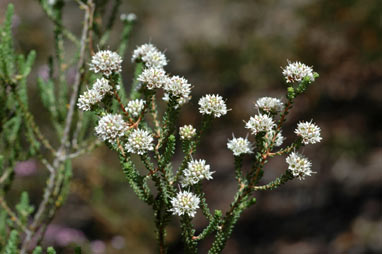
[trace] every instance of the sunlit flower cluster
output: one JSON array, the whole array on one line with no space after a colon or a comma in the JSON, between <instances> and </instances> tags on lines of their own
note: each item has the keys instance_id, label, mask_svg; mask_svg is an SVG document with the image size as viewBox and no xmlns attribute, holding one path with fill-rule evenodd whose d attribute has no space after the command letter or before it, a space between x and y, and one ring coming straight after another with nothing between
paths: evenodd
<instances>
[{"instance_id":1,"label":"sunlit flower cluster","mask_svg":"<svg viewBox=\"0 0 382 254\"><path fill-rule=\"evenodd\" d=\"M167 65L167 60L165 55L161 52L153 45L149 43L148 44L144 44L136 48L133 53L132 58L132 62L136 62L141 61L145 64L147 68L153 67L156 68L162 68Z\"/></svg>"},{"instance_id":2,"label":"sunlit flower cluster","mask_svg":"<svg viewBox=\"0 0 382 254\"><path fill-rule=\"evenodd\" d=\"M196 129L191 125L185 125L179 128L179 134L181 139L184 140L191 140L196 134Z\"/></svg>"},{"instance_id":3,"label":"sunlit flower cluster","mask_svg":"<svg viewBox=\"0 0 382 254\"><path fill-rule=\"evenodd\" d=\"M152 135L148 131L141 129L135 129L129 134L127 142L125 146L125 149L130 153L132 153L142 155L154 149L153 143L153 139Z\"/></svg>"},{"instance_id":4,"label":"sunlit flower cluster","mask_svg":"<svg viewBox=\"0 0 382 254\"><path fill-rule=\"evenodd\" d=\"M164 84L169 83L169 78L166 73L162 68L155 68L151 67L151 68L146 69L141 73L137 79L137 80L141 82L150 90L157 88L161 88Z\"/></svg>"},{"instance_id":5,"label":"sunlit flower cluster","mask_svg":"<svg viewBox=\"0 0 382 254\"><path fill-rule=\"evenodd\" d=\"M305 77L309 77L310 82L312 82L315 80L312 67L310 67L300 62L292 62L288 61L288 65L284 68L283 69L282 73L284 76L287 83L301 82Z\"/></svg>"},{"instance_id":6,"label":"sunlit flower cluster","mask_svg":"<svg viewBox=\"0 0 382 254\"><path fill-rule=\"evenodd\" d=\"M94 71L96 73L101 72L104 76L108 77L113 73L117 73L121 72L122 68L121 66L122 60L122 58L115 52L113 52L109 50L103 50L99 51L92 57L90 65L90 70Z\"/></svg>"},{"instance_id":7,"label":"sunlit flower cluster","mask_svg":"<svg viewBox=\"0 0 382 254\"><path fill-rule=\"evenodd\" d=\"M265 114L260 114L258 115L253 116L255 117L250 117L249 121L247 122L245 127L250 130L252 131L250 132L254 135L258 134L260 132L270 132L275 125L275 124L272 118L269 116Z\"/></svg>"},{"instance_id":8,"label":"sunlit flower cluster","mask_svg":"<svg viewBox=\"0 0 382 254\"><path fill-rule=\"evenodd\" d=\"M102 100L106 94L110 94L112 90L112 88L109 84L108 80L104 79L106 78L100 78L102 79L97 79L95 83L93 85L92 89L89 89L86 91L81 95L80 96L78 100L77 105L80 109L84 111L88 111L91 110L91 107L96 104L102 101Z\"/></svg>"},{"instance_id":9,"label":"sunlit flower cluster","mask_svg":"<svg viewBox=\"0 0 382 254\"><path fill-rule=\"evenodd\" d=\"M228 141L227 145L228 149L229 149L233 152L234 156L239 156L243 154L248 154L253 153L251 144L247 138L241 138L243 137L237 138L233 137L232 139Z\"/></svg>"},{"instance_id":10,"label":"sunlit flower cluster","mask_svg":"<svg viewBox=\"0 0 382 254\"><path fill-rule=\"evenodd\" d=\"M283 137L282 132L283 131L279 131L276 136L275 140L274 141L274 146L276 146L277 147L282 145L285 138ZM272 131L268 132L269 138L269 140L273 140L275 132L274 130L270 130Z\"/></svg>"},{"instance_id":11,"label":"sunlit flower cluster","mask_svg":"<svg viewBox=\"0 0 382 254\"><path fill-rule=\"evenodd\" d=\"M172 198L171 201L172 207L169 211L178 216L187 215L191 217L194 217L196 213L198 208L199 208L200 198L191 192L185 191L180 191L177 195L177 196Z\"/></svg>"},{"instance_id":12,"label":"sunlit flower cluster","mask_svg":"<svg viewBox=\"0 0 382 254\"><path fill-rule=\"evenodd\" d=\"M213 95L207 94L199 100L199 112L204 115L212 115L216 118L218 118L226 114L227 114L228 110L225 102L221 96L219 95Z\"/></svg>"},{"instance_id":13,"label":"sunlit flower cluster","mask_svg":"<svg viewBox=\"0 0 382 254\"><path fill-rule=\"evenodd\" d=\"M299 122L297 128L295 131L296 134L302 138L302 142L305 144L314 144L320 142L322 138L321 139L320 133L320 129L318 126L311 122Z\"/></svg>"},{"instance_id":14,"label":"sunlit flower cluster","mask_svg":"<svg viewBox=\"0 0 382 254\"><path fill-rule=\"evenodd\" d=\"M306 175L307 176L311 176L311 174L316 172L311 171L311 162L307 159L305 158L301 155L295 152L292 152L286 159L287 164L289 165L288 168L292 173L294 177L298 177L300 180L304 180Z\"/></svg>"},{"instance_id":15,"label":"sunlit flower cluster","mask_svg":"<svg viewBox=\"0 0 382 254\"><path fill-rule=\"evenodd\" d=\"M123 13L120 16L120 20L123 21L132 22L136 20L137 18L136 14L132 13L127 13L129 14Z\"/></svg>"},{"instance_id":16,"label":"sunlit flower cluster","mask_svg":"<svg viewBox=\"0 0 382 254\"><path fill-rule=\"evenodd\" d=\"M138 117L141 113L145 106L145 101L141 99L137 99L129 101L127 107L125 109L129 114L130 115L134 117Z\"/></svg>"},{"instance_id":17,"label":"sunlit flower cluster","mask_svg":"<svg viewBox=\"0 0 382 254\"><path fill-rule=\"evenodd\" d=\"M284 109L284 105L279 99L270 97L261 97L263 98L258 99L255 105L258 109L268 113L276 113L280 112Z\"/></svg>"},{"instance_id":18,"label":"sunlit flower cluster","mask_svg":"<svg viewBox=\"0 0 382 254\"><path fill-rule=\"evenodd\" d=\"M189 162L188 161L188 166L183 172L182 186L187 186L196 184L201 180L205 179L208 180L212 179L212 174L214 173L210 171L210 165L206 164L206 162L207 161L199 159L201 160L193 160Z\"/></svg>"},{"instance_id":19,"label":"sunlit flower cluster","mask_svg":"<svg viewBox=\"0 0 382 254\"><path fill-rule=\"evenodd\" d=\"M101 140L105 141L109 141L110 143L114 143L117 137L119 137L124 136L125 132L126 132L128 127L126 122L123 119L121 115L117 114L107 114L100 119L95 129L97 135Z\"/></svg>"},{"instance_id":20,"label":"sunlit flower cluster","mask_svg":"<svg viewBox=\"0 0 382 254\"><path fill-rule=\"evenodd\" d=\"M165 94L163 99L166 101L170 100L169 99L169 95L171 95L178 99L177 100L177 101L179 105L182 105L188 102L191 98L191 85L188 81L188 80L182 77L178 76L172 76L164 85Z\"/></svg>"}]
</instances>

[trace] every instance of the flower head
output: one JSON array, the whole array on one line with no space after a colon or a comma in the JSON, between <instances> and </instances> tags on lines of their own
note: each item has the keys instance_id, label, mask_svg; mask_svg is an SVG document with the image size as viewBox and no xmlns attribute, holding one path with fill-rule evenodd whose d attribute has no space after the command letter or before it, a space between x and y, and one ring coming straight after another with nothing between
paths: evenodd
<instances>
[{"instance_id":1,"label":"flower head","mask_svg":"<svg viewBox=\"0 0 382 254\"><path fill-rule=\"evenodd\" d=\"M230 140L228 140L227 147L233 152L234 156L239 156L242 154L248 154L253 153L251 144L247 138L241 138L243 137L237 138L234 137Z\"/></svg>"},{"instance_id":2,"label":"flower head","mask_svg":"<svg viewBox=\"0 0 382 254\"><path fill-rule=\"evenodd\" d=\"M188 161L188 166L183 172L183 178L181 183L183 187L184 186L193 185L198 183L199 181L204 179L208 180L212 179L212 174L215 173L210 171L210 165L206 164L206 160L193 160L189 162Z\"/></svg>"},{"instance_id":3,"label":"flower head","mask_svg":"<svg viewBox=\"0 0 382 254\"><path fill-rule=\"evenodd\" d=\"M136 20L137 18L136 14L132 13L127 13L129 14L124 13L120 15L120 20L123 21L132 22Z\"/></svg>"},{"instance_id":4,"label":"flower head","mask_svg":"<svg viewBox=\"0 0 382 254\"><path fill-rule=\"evenodd\" d=\"M265 114L260 114L258 115L253 116L255 117L250 117L250 119L246 124L245 128L250 129L253 135L255 135L259 133L260 132L270 132L275 125L275 124L272 118Z\"/></svg>"},{"instance_id":5,"label":"flower head","mask_svg":"<svg viewBox=\"0 0 382 254\"><path fill-rule=\"evenodd\" d=\"M223 99L220 95L213 95L207 94L199 100L199 112L204 115L212 115L217 118L221 117L223 115L227 114L227 108L225 103Z\"/></svg>"},{"instance_id":6,"label":"flower head","mask_svg":"<svg viewBox=\"0 0 382 254\"><path fill-rule=\"evenodd\" d=\"M127 144L126 142L125 149L130 153L132 153L142 155L154 149L153 142L153 138L151 134L147 131L142 129L135 129L129 134Z\"/></svg>"},{"instance_id":7,"label":"flower head","mask_svg":"<svg viewBox=\"0 0 382 254\"><path fill-rule=\"evenodd\" d=\"M134 117L138 117L141 113L145 106L145 101L141 99L137 99L129 101L127 106L126 109L130 115Z\"/></svg>"},{"instance_id":8,"label":"flower head","mask_svg":"<svg viewBox=\"0 0 382 254\"><path fill-rule=\"evenodd\" d=\"M95 83L93 85L92 89L89 89L86 91L79 97L77 105L81 110L85 111L89 111L93 105L94 105L102 101L102 100L106 94L110 94L112 90L112 88L109 84L108 80L101 78L102 79L97 79Z\"/></svg>"},{"instance_id":9,"label":"flower head","mask_svg":"<svg viewBox=\"0 0 382 254\"><path fill-rule=\"evenodd\" d=\"M297 127L295 131L296 134L302 138L302 142L305 144L314 144L320 142L322 139L320 135L320 129L318 126L311 122L300 122Z\"/></svg>"},{"instance_id":10,"label":"flower head","mask_svg":"<svg viewBox=\"0 0 382 254\"><path fill-rule=\"evenodd\" d=\"M172 207L169 211L178 216L187 215L191 217L195 217L196 211L199 207L200 200L199 197L192 193L187 191L180 191L177 195L177 196L172 198L171 201Z\"/></svg>"},{"instance_id":11,"label":"flower head","mask_svg":"<svg viewBox=\"0 0 382 254\"><path fill-rule=\"evenodd\" d=\"M285 138L283 137L282 132L283 131L279 131L277 134L277 135L274 142L274 146L276 146L277 147L282 145ZM270 130L272 131L268 132L269 138L271 140L273 139L275 132L274 130Z\"/></svg>"},{"instance_id":12,"label":"flower head","mask_svg":"<svg viewBox=\"0 0 382 254\"><path fill-rule=\"evenodd\" d=\"M96 90L97 91L101 94L103 95L108 94L112 94L112 86L109 85L109 81L108 80L104 78L99 78L101 79L97 79L95 83L93 85L92 89Z\"/></svg>"},{"instance_id":13,"label":"flower head","mask_svg":"<svg viewBox=\"0 0 382 254\"><path fill-rule=\"evenodd\" d=\"M144 62L147 68L153 67L156 68L162 68L167 65L167 60L165 55L161 52L153 45L149 43L148 44L144 44L136 48L133 53L132 58L132 62L136 62L140 61Z\"/></svg>"},{"instance_id":14,"label":"flower head","mask_svg":"<svg viewBox=\"0 0 382 254\"><path fill-rule=\"evenodd\" d=\"M177 98L178 105L182 105L188 102L191 98L190 93L191 95L191 85L192 84L188 83L188 80L182 77L178 76L173 76L165 83L164 87L165 93L164 100L167 101L169 100L169 95L171 95Z\"/></svg>"},{"instance_id":15,"label":"flower head","mask_svg":"<svg viewBox=\"0 0 382 254\"><path fill-rule=\"evenodd\" d=\"M115 52L113 52L109 50L102 50L100 51L99 51L92 57L90 65L90 70L94 71L96 73L100 72L104 75L108 77L109 76L113 73L117 73L121 72L122 68L121 66L122 60L122 58Z\"/></svg>"},{"instance_id":16,"label":"flower head","mask_svg":"<svg viewBox=\"0 0 382 254\"><path fill-rule=\"evenodd\" d=\"M103 99L103 95L98 91L94 89L90 89L86 91L81 95L80 96L78 100L77 105L79 108L80 109L84 111L90 111L92 106L98 103Z\"/></svg>"},{"instance_id":17,"label":"flower head","mask_svg":"<svg viewBox=\"0 0 382 254\"><path fill-rule=\"evenodd\" d=\"M284 105L283 104L279 99L270 97L263 97L259 99L258 99L255 106L260 110L261 110L268 113L276 113L280 112L284 109Z\"/></svg>"},{"instance_id":18,"label":"flower head","mask_svg":"<svg viewBox=\"0 0 382 254\"><path fill-rule=\"evenodd\" d=\"M146 69L141 73L137 79L139 81L146 85L147 89L151 90L156 88L160 88L169 81L169 78L163 69L159 68L150 68Z\"/></svg>"},{"instance_id":19,"label":"flower head","mask_svg":"<svg viewBox=\"0 0 382 254\"><path fill-rule=\"evenodd\" d=\"M181 138L183 140L191 140L196 134L196 129L191 125L184 125L184 126L179 128L180 139Z\"/></svg>"},{"instance_id":20,"label":"flower head","mask_svg":"<svg viewBox=\"0 0 382 254\"><path fill-rule=\"evenodd\" d=\"M295 152L292 152L286 159L287 164L289 165L288 168L292 173L294 177L298 177L300 180L304 180L306 175L307 176L311 176L311 174L316 172L311 171L311 162L307 159L305 158L301 155Z\"/></svg>"},{"instance_id":21,"label":"flower head","mask_svg":"<svg viewBox=\"0 0 382 254\"><path fill-rule=\"evenodd\" d=\"M126 123L122 118L122 116L118 114L107 114L100 119L97 126L95 128L96 133L100 139L101 138L104 141L109 141L110 143L114 143L115 139L124 135L127 130L128 127Z\"/></svg>"},{"instance_id":22,"label":"flower head","mask_svg":"<svg viewBox=\"0 0 382 254\"><path fill-rule=\"evenodd\" d=\"M167 65L167 60L165 55L161 52L157 50L156 51L152 51L148 52L145 56L142 57L142 60L148 68L149 67L162 68Z\"/></svg>"},{"instance_id":23,"label":"flower head","mask_svg":"<svg viewBox=\"0 0 382 254\"><path fill-rule=\"evenodd\" d=\"M293 62L288 61L288 65L284 68L283 69L282 73L284 76L287 83L301 82L305 77L309 77L310 82L312 82L315 80L312 67L310 67L300 62Z\"/></svg>"}]
</instances>

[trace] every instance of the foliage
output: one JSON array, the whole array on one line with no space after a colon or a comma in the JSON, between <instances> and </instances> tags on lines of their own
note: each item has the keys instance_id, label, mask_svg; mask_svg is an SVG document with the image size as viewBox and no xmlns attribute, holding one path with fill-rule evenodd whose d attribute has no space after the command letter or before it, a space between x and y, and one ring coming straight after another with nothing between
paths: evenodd
<instances>
[{"instance_id":1,"label":"foliage","mask_svg":"<svg viewBox=\"0 0 382 254\"><path fill-rule=\"evenodd\" d=\"M115 53L109 50L93 51L93 44L97 44L101 49L107 46L120 1L116 1L110 19L104 25L94 20L103 16L103 0L96 5L90 0L77 2L80 8L85 11L81 38L77 37L63 26L62 13L65 2L61 0L52 1L40 0L41 7L54 24L55 56L49 60L49 77L37 79L41 102L49 116L49 121L53 126L55 137L49 139L40 131L28 106L27 80L36 55L34 51L25 56L16 54L12 39L12 24L13 6L9 4L5 22L0 29L1 36L0 45L1 136L0 207L0 250L6 253L26 253L33 249L32 239L37 239L37 244L41 243L47 226L67 197L72 173L71 160L90 151L103 142L119 156L120 164L128 183L139 199L153 208L159 252L166 253L166 227L175 215L179 216L186 253L197 253L200 241L211 235L215 236L209 254L221 253L243 211L256 203L254 192L274 189L294 178L303 179L311 174L311 163L295 151L302 146L321 141L319 128L312 123L304 123L303 128L296 130L297 138L284 148L276 148L283 144L282 127L296 98L304 93L318 76L311 68L299 62L289 63L283 71L286 85L285 103L275 98L263 98L257 102L258 115L252 116L245 126L251 133L252 142L246 137L229 140L227 146L233 152L235 163L233 167L237 183L237 191L228 210L224 215L221 210L210 211L201 180L212 180L213 172L205 160L193 158L207 130L212 126L214 118L224 117L229 110L224 99L218 95L206 95L199 100L199 112L203 115L199 128L190 127L179 130L178 121L182 106L190 101L192 85L184 78L166 73L163 68L167 65L166 56L151 44L142 45L134 51L132 59L135 64L134 79L128 95L122 75L122 62L135 19L132 13L121 17L124 25L119 46ZM7 193L12 183L16 163L33 157L39 159L49 172L41 202L35 207L30 205L28 192L22 192L20 202L13 208L7 203ZM287 162L289 166L282 175L266 185L257 185L263 174L264 167L270 158L288 154ZM197 232L191 221L199 208L209 223L201 232ZM77 53L73 61L65 62L64 38L77 46ZM76 72L73 86L69 89L65 74L69 67L74 67ZM175 168L174 161L178 145L182 148L183 158L179 167ZM248 170L243 170L244 157L251 159L252 167ZM96 121L95 131L99 140L87 134L93 128ZM42 253L42 247L36 246L32 253ZM166 109L160 108L161 97L165 101ZM56 253L52 247L47 247L47 253ZM87 68L87 59L91 56L90 69Z\"/></svg>"}]
</instances>

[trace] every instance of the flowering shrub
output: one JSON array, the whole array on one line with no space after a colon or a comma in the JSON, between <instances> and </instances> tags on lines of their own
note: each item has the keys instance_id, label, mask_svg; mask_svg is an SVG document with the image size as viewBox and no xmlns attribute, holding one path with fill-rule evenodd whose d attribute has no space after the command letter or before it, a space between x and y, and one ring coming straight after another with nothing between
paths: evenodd
<instances>
[{"instance_id":1,"label":"flowering shrub","mask_svg":"<svg viewBox=\"0 0 382 254\"><path fill-rule=\"evenodd\" d=\"M27 192L22 196L16 212L12 211L4 198L5 188L1 185L0 205L4 208L0 214L4 221L9 221L8 229L0 232L2 239L9 239L8 244L0 245L7 253L24 253L32 247L32 238L37 236L42 238L47 225L66 196L71 174L70 159L89 151L101 141L118 155L121 167L131 188L138 198L153 208L159 252L166 253L166 226L172 218L179 217L186 253L197 253L199 242L209 235L215 235L209 253L221 253L242 212L255 203L254 192L274 189L294 178L301 180L313 174L311 162L297 151L301 146L321 142L320 128L312 122L300 122L295 130L296 138L280 149L285 140L281 133L283 125L296 97L304 93L318 76L311 68L299 62L289 62L282 72L285 79L286 91L285 99L265 97L258 99L255 104L256 114L250 116L244 127L250 132L249 136L227 139L227 148L232 151L234 162L233 168L238 186L229 210L224 214L219 210L210 211L202 183L213 180L213 171L204 158L193 158L205 131L212 126L214 118L226 117L230 110L222 96L208 94L200 98L198 104L202 120L200 126L187 125L179 127L177 122L182 106L190 101L192 94L192 86L186 78L170 74L164 69L168 61L164 53L151 44L144 44L134 50L131 60L135 67L135 78L127 96L121 74L126 42L135 16L123 15L122 20L125 26L122 42L117 52L103 50L93 53L92 48L87 46L94 13L94 3L89 0L86 4L79 2L85 11L85 17L82 37L79 41L60 26L59 42L62 36L68 36L79 44L80 52L75 82L70 99L65 93L60 100L69 102L69 109L58 109L51 84L56 79L52 78L48 81L41 81L41 98L50 113L61 144L56 150L39 130L27 108L25 89L25 81L32 64L33 53L17 68L19 75L8 67L16 61L2 63L1 79L3 100L8 100L5 95L15 97L17 102L1 110L13 110L18 120L25 122L27 132L24 134L30 142L29 151L21 156L8 154L2 157L2 163L11 168L14 162L31 156L39 156L50 173L43 199L36 212L29 204ZM265 164L273 157L286 155L285 173L266 185L259 185ZM2 30L8 36L1 40L1 52L4 56L12 47L10 43L10 20L13 12L10 5L6 23ZM208 221L208 227L197 233L192 224L193 217L200 211ZM177 144L182 146L183 158L179 167L174 168L173 160ZM54 19L59 18L50 12L58 8L42 0L43 9ZM99 140L82 134L93 121L96 125L93 132ZM40 145L51 151L54 158L52 163L42 156ZM9 139L2 145L4 150L11 154L10 139L3 133L3 139ZM253 166L244 174L243 158L249 158ZM92 55L88 65L85 60L87 49ZM159 107L159 99L166 103L165 110ZM10 117L4 124L11 125L14 118ZM65 116L66 121L60 122L58 114ZM145 173L137 169L144 164ZM16 145L22 143L16 134ZM37 248L34 253L41 253L41 249ZM32 216L31 223L27 220ZM19 240L23 239L20 247Z\"/></svg>"}]
</instances>

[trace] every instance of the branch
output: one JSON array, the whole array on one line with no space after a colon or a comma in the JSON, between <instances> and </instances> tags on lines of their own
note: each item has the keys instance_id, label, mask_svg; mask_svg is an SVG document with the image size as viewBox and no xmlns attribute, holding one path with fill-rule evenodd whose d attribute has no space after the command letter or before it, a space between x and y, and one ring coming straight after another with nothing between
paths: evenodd
<instances>
[{"instance_id":1,"label":"branch","mask_svg":"<svg viewBox=\"0 0 382 254\"><path fill-rule=\"evenodd\" d=\"M11 218L11 220L15 222L27 235L29 231L25 226L24 226L18 218L17 216L11 209L3 198L4 197L0 197L0 205Z\"/></svg>"},{"instance_id":2,"label":"branch","mask_svg":"<svg viewBox=\"0 0 382 254\"><path fill-rule=\"evenodd\" d=\"M78 94L80 84L82 80L86 45L87 40L89 31L90 22L92 18L94 10L94 5L92 0L88 0L87 5L83 4L82 7L86 6L85 11L84 22L81 39L79 60L77 66L77 72L75 78L72 94L71 95L68 113L65 122L65 126L60 146L56 154L46 188L44 192L44 196L42 201L39 206L37 211L30 226L30 231L26 235L20 253L25 254L28 248L33 236L37 230L38 226L41 226L41 221L43 216L48 208L52 194L55 188L55 182L57 171L62 163L67 159L66 144L67 143L72 122Z\"/></svg>"}]
</instances>

